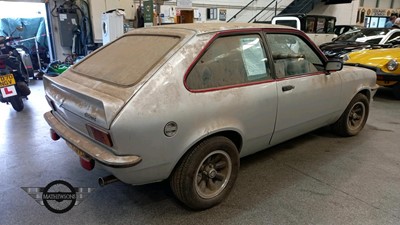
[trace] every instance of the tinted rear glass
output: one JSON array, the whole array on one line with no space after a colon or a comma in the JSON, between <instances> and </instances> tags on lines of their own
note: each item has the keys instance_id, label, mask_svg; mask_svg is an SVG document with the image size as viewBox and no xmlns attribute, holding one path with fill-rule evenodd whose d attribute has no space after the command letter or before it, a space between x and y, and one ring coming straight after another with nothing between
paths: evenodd
<instances>
[{"instance_id":1,"label":"tinted rear glass","mask_svg":"<svg viewBox=\"0 0 400 225\"><path fill-rule=\"evenodd\" d=\"M120 85L132 85L137 82L158 62L180 41L180 37L176 36L166 36L132 35L130 36L126 36L120 39L101 50L88 57L74 67L73 70L79 73L108 82Z\"/></svg>"},{"instance_id":2,"label":"tinted rear glass","mask_svg":"<svg viewBox=\"0 0 400 225\"><path fill-rule=\"evenodd\" d=\"M291 26L289 27L297 28L297 21L295 20L276 20L275 24L280 25Z\"/></svg>"}]
</instances>

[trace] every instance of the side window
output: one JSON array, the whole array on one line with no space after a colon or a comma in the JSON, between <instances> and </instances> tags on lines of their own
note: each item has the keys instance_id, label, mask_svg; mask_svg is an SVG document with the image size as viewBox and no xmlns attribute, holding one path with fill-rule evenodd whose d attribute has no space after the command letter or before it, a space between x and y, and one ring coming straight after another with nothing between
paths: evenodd
<instances>
[{"instance_id":1,"label":"side window","mask_svg":"<svg viewBox=\"0 0 400 225\"><path fill-rule=\"evenodd\" d=\"M389 38L387 42L392 43L390 42L399 41L400 39L400 32L395 32L397 33L393 33Z\"/></svg>"},{"instance_id":2,"label":"side window","mask_svg":"<svg viewBox=\"0 0 400 225\"><path fill-rule=\"evenodd\" d=\"M371 44L379 44L380 42L383 38L373 38L375 39L370 39L364 42Z\"/></svg>"},{"instance_id":3,"label":"side window","mask_svg":"<svg viewBox=\"0 0 400 225\"><path fill-rule=\"evenodd\" d=\"M191 89L195 90L220 87L240 84L271 79L268 66L267 60L260 36L256 35L241 35L237 36L221 37L215 40L204 54L199 60L188 75L186 81L187 86Z\"/></svg>"},{"instance_id":4,"label":"side window","mask_svg":"<svg viewBox=\"0 0 400 225\"><path fill-rule=\"evenodd\" d=\"M306 20L306 31L304 32L309 33L315 33L315 18L311 17L308 17Z\"/></svg>"},{"instance_id":5,"label":"side window","mask_svg":"<svg viewBox=\"0 0 400 225\"><path fill-rule=\"evenodd\" d=\"M334 19L328 19L327 22L327 33L334 33L335 21Z\"/></svg>"},{"instance_id":6,"label":"side window","mask_svg":"<svg viewBox=\"0 0 400 225\"><path fill-rule=\"evenodd\" d=\"M318 18L317 20L317 24L316 33L326 33L325 28L325 18Z\"/></svg>"},{"instance_id":7,"label":"side window","mask_svg":"<svg viewBox=\"0 0 400 225\"><path fill-rule=\"evenodd\" d=\"M295 28L297 28L297 23L299 23L295 20L291 20L287 19L289 20L276 20L275 24L280 25L289 26Z\"/></svg>"},{"instance_id":8,"label":"side window","mask_svg":"<svg viewBox=\"0 0 400 225\"><path fill-rule=\"evenodd\" d=\"M268 46L272 54L275 68L276 76L279 78L318 72L323 70L323 63L316 53L310 46L299 37L294 35L288 34L267 34Z\"/></svg>"}]
</instances>

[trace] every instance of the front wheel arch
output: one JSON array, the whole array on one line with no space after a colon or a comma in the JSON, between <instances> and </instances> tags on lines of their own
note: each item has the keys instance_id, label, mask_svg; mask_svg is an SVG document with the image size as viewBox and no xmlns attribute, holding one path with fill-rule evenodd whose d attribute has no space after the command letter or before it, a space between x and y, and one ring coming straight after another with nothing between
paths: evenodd
<instances>
[{"instance_id":1,"label":"front wheel arch","mask_svg":"<svg viewBox=\"0 0 400 225\"><path fill-rule=\"evenodd\" d=\"M340 117L335 123L331 125L332 130L337 134L345 137L354 136L358 134L362 130L365 125L369 115L369 106L370 100L367 95L366 95L359 91L352 99Z\"/></svg>"}]
</instances>

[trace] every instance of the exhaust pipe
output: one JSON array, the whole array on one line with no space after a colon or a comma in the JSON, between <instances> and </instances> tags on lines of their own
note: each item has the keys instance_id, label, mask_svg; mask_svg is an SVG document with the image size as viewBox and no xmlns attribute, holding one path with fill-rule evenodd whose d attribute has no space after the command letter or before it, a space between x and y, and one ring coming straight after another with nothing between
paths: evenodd
<instances>
[{"instance_id":1,"label":"exhaust pipe","mask_svg":"<svg viewBox=\"0 0 400 225\"><path fill-rule=\"evenodd\" d=\"M111 175L104 177L100 177L98 178L98 182L101 187L105 187L104 186L118 181L120 180L113 175Z\"/></svg>"}]
</instances>

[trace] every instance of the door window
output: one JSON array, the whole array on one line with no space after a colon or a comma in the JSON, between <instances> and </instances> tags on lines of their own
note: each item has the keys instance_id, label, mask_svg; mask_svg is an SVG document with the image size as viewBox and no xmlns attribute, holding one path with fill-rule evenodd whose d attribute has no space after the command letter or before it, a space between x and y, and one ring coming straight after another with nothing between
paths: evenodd
<instances>
[{"instance_id":1,"label":"door window","mask_svg":"<svg viewBox=\"0 0 400 225\"><path fill-rule=\"evenodd\" d=\"M327 28L326 32L329 33L336 33L334 32L335 24L335 19L327 19ZM348 27L346 31L350 30L349 29Z\"/></svg>"},{"instance_id":2,"label":"door window","mask_svg":"<svg viewBox=\"0 0 400 225\"><path fill-rule=\"evenodd\" d=\"M209 48L197 62L187 77L186 82L188 87L195 90L221 87L241 84L271 79L267 61L267 58L259 35L241 35L237 36L221 37L215 40Z\"/></svg>"},{"instance_id":3,"label":"door window","mask_svg":"<svg viewBox=\"0 0 400 225\"><path fill-rule=\"evenodd\" d=\"M325 33L325 18L318 18L317 23L316 33Z\"/></svg>"},{"instance_id":4,"label":"door window","mask_svg":"<svg viewBox=\"0 0 400 225\"><path fill-rule=\"evenodd\" d=\"M400 32L396 32L394 33L389 37L387 42L390 43L398 41L400 41Z\"/></svg>"},{"instance_id":5,"label":"door window","mask_svg":"<svg viewBox=\"0 0 400 225\"><path fill-rule=\"evenodd\" d=\"M295 35L289 34L267 34L268 46L272 54L274 63L276 76L279 78L314 73L319 71L323 71L323 63L316 52L304 41L299 37Z\"/></svg>"},{"instance_id":6,"label":"door window","mask_svg":"<svg viewBox=\"0 0 400 225\"><path fill-rule=\"evenodd\" d=\"M306 20L306 32L309 33L315 33L315 18L312 17L308 17Z\"/></svg>"}]
</instances>

